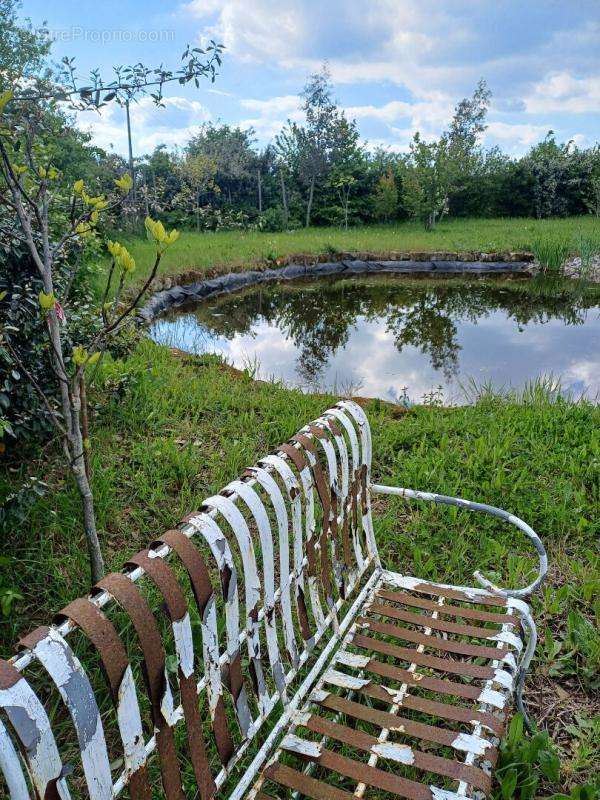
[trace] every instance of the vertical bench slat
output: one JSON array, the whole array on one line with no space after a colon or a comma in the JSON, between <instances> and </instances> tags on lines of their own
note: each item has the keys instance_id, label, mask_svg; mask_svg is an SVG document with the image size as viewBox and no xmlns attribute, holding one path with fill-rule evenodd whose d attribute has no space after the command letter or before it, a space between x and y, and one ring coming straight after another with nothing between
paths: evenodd
<instances>
[{"instance_id":1,"label":"vertical bench slat","mask_svg":"<svg viewBox=\"0 0 600 800\"><path fill-rule=\"evenodd\" d=\"M87 677L80 663L63 637L53 628L42 626L20 640L19 646L32 651L53 681L68 709L77 735L86 782L91 800L112 800L112 778L103 727L94 693Z\"/></svg>"},{"instance_id":2,"label":"vertical bench slat","mask_svg":"<svg viewBox=\"0 0 600 800\"><path fill-rule=\"evenodd\" d=\"M186 522L203 537L216 561L221 578L222 591L225 604L226 648L229 674L230 690L234 700L237 720L243 737L246 738L253 722L242 674L240 648L240 616L237 572L229 544L218 525L207 513L196 513L186 518ZM220 677L217 683L215 674L211 673L213 683L208 690L218 696L220 692ZM246 642L250 659L252 656L252 645L248 637ZM217 701L213 698L212 703L215 708Z\"/></svg>"},{"instance_id":3,"label":"vertical bench slat","mask_svg":"<svg viewBox=\"0 0 600 800\"><path fill-rule=\"evenodd\" d=\"M75 623L86 635L98 653L103 669L108 681L123 745L125 766L128 773L132 800L150 800L151 794L146 768L146 756L140 711L133 676L124 646L113 625L107 618L90 600L81 598L67 605L57 616L57 622L68 619Z\"/></svg>"},{"instance_id":4,"label":"vertical bench slat","mask_svg":"<svg viewBox=\"0 0 600 800\"><path fill-rule=\"evenodd\" d=\"M259 467L252 467L246 472L256 480L266 493L270 500L275 513L278 528L279 552L279 573L284 640L291 663L294 667L298 667L298 653L292 615L290 569L289 546L289 519L284 498L276 482L266 469Z\"/></svg>"},{"instance_id":5,"label":"vertical bench slat","mask_svg":"<svg viewBox=\"0 0 600 800\"><path fill-rule=\"evenodd\" d=\"M218 641L217 618L214 593L207 567L201 554L184 533L174 529L168 531L157 540L156 544L166 544L174 550L186 568L200 617L202 630L203 661L207 682L208 703L218 752L222 763L227 764L234 751L233 742L227 723L220 669L220 657Z\"/></svg>"},{"instance_id":6,"label":"vertical bench slat","mask_svg":"<svg viewBox=\"0 0 600 800\"><path fill-rule=\"evenodd\" d=\"M314 483L310 464L304 453L288 442L280 446L279 451L288 456L298 471L303 489L305 501L305 545L308 561L308 573L307 577L312 610L318 630L323 626L325 617L320 598L316 565L315 544L315 525L314 494L313 489Z\"/></svg>"},{"instance_id":7,"label":"vertical bench slat","mask_svg":"<svg viewBox=\"0 0 600 800\"><path fill-rule=\"evenodd\" d=\"M215 509L221 513L232 529L240 551L244 572L244 586L246 602L246 628L248 632L248 645L250 657L251 673L258 700L261 715L265 715L268 703L268 694L262 665L258 615L260 610L261 594L261 584L253 545L249 529L243 516L232 500L221 495L216 495L207 499L204 503L206 507Z\"/></svg>"},{"instance_id":8,"label":"vertical bench slat","mask_svg":"<svg viewBox=\"0 0 600 800\"><path fill-rule=\"evenodd\" d=\"M267 514L260 498L251 486L240 480L232 482L226 487L226 491L236 492L249 509L257 526L261 545L264 581L264 608L265 612L264 621L269 662L272 676L283 703L287 702L287 695L284 678L284 670L279 651L277 635L275 609L275 571L273 538Z\"/></svg>"},{"instance_id":9,"label":"vertical bench slat","mask_svg":"<svg viewBox=\"0 0 600 800\"><path fill-rule=\"evenodd\" d=\"M173 728L176 722L173 712L173 699L166 671L166 656L157 623L147 603L134 583L122 573L112 573L101 580L97 585L99 589L107 591L125 611L131 620L138 636L144 660L144 668L143 673L151 705L152 719L156 732L156 742L160 758L161 774L166 800L185 800L181 785L181 776L178 761Z\"/></svg>"},{"instance_id":10,"label":"vertical bench slat","mask_svg":"<svg viewBox=\"0 0 600 800\"><path fill-rule=\"evenodd\" d=\"M6 728L0 718L0 768L5 779L10 795L11 800L30 800L28 785L23 771L20 759Z\"/></svg>"},{"instance_id":11,"label":"vertical bench slat","mask_svg":"<svg viewBox=\"0 0 600 800\"><path fill-rule=\"evenodd\" d=\"M208 800L215 795L216 789L208 762L198 704L197 690L194 667L194 654L191 624L185 596L171 569L162 558L152 557L149 550L145 550L132 557L126 566L141 566L157 587L164 599L166 609L172 628L178 664L178 677L190 755L192 764L202 800Z\"/></svg>"},{"instance_id":12,"label":"vertical bench slat","mask_svg":"<svg viewBox=\"0 0 600 800\"><path fill-rule=\"evenodd\" d=\"M39 797L58 800L57 784L61 783L61 793L64 800L68 800L68 790L61 780L63 766L46 711L31 687L14 666L8 662L0 660L0 706L4 711L17 737L35 789Z\"/></svg>"},{"instance_id":13,"label":"vertical bench slat","mask_svg":"<svg viewBox=\"0 0 600 800\"><path fill-rule=\"evenodd\" d=\"M311 632L305 596L305 589L304 550L302 534L302 514L301 491L300 486L292 470L286 461L280 455L270 455L259 461L260 464L273 467L282 479L286 488L291 506L292 518L294 581L295 597L298 617L303 639L307 648L312 649L314 638Z\"/></svg>"}]
</instances>

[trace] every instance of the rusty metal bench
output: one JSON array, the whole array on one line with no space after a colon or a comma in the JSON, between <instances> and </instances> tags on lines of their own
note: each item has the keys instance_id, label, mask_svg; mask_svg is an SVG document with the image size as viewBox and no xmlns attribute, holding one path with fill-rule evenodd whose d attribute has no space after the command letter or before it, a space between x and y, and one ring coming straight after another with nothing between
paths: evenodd
<instances>
[{"instance_id":1,"label":"rusty metal bench","mask_svg":"<svg viewBox=\"0 0 600 800\"><path fill-rule=\"evenodd\" d=\"M540 585L546 571L546 553L536 533L518 518L493 507L437 495L371 483L371 432L363 409L351 402L340 402L221 492L113 574L103 579L88 597L68 604L49 627L42 627L20 640L20 654L0 663L0 766L11 800L88 797L97 800L129 795L134 800L228 797L232 800L307 797L317 800L400 797L412 800L452 800L489 795L498 745L515 697L521 710L524 677L536 644L536 629L524 599ZM372 493L391 494L483 512L516 525L534 543L539 555L539 576L528 588L503 590L476 573L482 589L438 584L383 569L376 544L371 509Z\"/></svg>"}]
</instances>

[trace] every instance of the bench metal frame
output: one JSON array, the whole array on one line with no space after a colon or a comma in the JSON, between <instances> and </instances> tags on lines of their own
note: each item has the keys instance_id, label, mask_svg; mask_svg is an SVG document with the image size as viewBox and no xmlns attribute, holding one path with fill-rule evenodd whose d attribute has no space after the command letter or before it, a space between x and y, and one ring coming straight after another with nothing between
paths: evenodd
<instances>
[{"instance_id":1,"label":"bench metal frame","mask_svg":"<svg viewBox=\"0 0 600 800\"><path fill-rule=\"evenodd\" d=\"M501 509L452 497L371 483L371 430L363 409L352 401L342 401L304 428L278 451L262 459L181 523L96 586L89 597L71 602L48 627L42 627L20 640L21 654L0 664L0 769L12 800L71 800L73 779L92 800L111 800L127 788L133 800L151 798L150 763L158 761L166 800L184 799L182 771L192 774L202 800L227 796L232 800L269 799L269 786L283 787L297 795L333 800L363 796L368 785L411 800L447 800L486 793L499 739L514 694L517 708L524 713L522 693L538 634L525 599L541 585L547 570L546 552L537 534L525 522ZM538 576L521 590L500 588L476 572L481 588L436 584L383 569L375 538L370 498L375 493L449 505L493 516L517 527L533 543L539 558ZM365 695L378 700L389 696L389 709L376 718L379 734L374 738L315 715L314 708L341 708L335 720L349 713L367 714L351 699ZM391 670L358 649L364 631L381 633L380 652L402 651L406 669L390 668L403 676L399 689L375 681L368 669ZM82 664L66 640L79 630L99 656L113 707L108 711L91 686L98 678ZM453 739L446 729L407 720L396 727L397 712L406 706L428 715L441 708L464 728ZM450 789L392 775L376 766L381 760L437 773L457 783ZM63 757L64 734L54 737L59 718L54 694L68 713L80 758L73 777ZM365 763L326 749L327 734L318 742L297 733L311 725L370 755ZM443 706L412 693L417 682L476 701L471 712L462 704ZM131 668L128 644L113 619L116 611L127 613L144 660L141 673ZM399 729L419 740L435 741L464 758L435 757L415 746L393 742ZM311 776L315 768L356 783L352 794ZM446 680L446 668L461 678L464 673L482 677L481 689ZM42 666L49 688L36 693L26 675ZM448 653L488 655L488 667L448 657ZM486 628L443 620L447 616L495 622L498 627ZM171 642L164 641L157 620L167 613ZM411 651L388 644L391 636L419 645ZM291 754L308 766L294 771L284 763ZM145 692L150 704L150 726L138 698ZM194 635L190 607L199 621L201 646ZM122 767L110 764L116 738ZM425 651L441 648L445 663ZM469 636L489 641L490 645L471 645ZM186 734L186 745L178 741L180 725ZM209 730L200 708L208 709ZM230 775L241 772L233 789ZM416 618L419 608L431 611ZM182 764L182 748L190 759ZM165 605L156 606L156 592ZM400 618L405 627L390 625ZM175 661L177 676L168 668Z\"/></svg>"}]
</instances>

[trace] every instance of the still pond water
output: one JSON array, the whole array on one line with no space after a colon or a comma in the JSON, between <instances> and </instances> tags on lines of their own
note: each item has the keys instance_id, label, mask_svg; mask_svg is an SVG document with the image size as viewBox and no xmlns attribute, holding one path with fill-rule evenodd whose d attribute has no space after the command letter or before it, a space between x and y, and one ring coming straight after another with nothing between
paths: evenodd
<instances>
[{"instance_id":1,"label":"still pond water","mask_svg":"<svg viewBox=\"0 0 600 800\"><path fill-rule=\"evenodd\" d=\"M490 384L499 389L521 388L529 381L546 374L561 378L563 388L577 397L596 399L600 393L600 308L590 301L537 297L501 283L456 281L437 286L398 278L369 278L338 279L265 286L179 310L156 321L150 330L153 340L194 353L218 353L237 368L250 368L262 379L277 379L308 390L332 390L391 400L441 400L445 403L464 403L469 401L468 385Z\"/></svg>"}]
</instances>

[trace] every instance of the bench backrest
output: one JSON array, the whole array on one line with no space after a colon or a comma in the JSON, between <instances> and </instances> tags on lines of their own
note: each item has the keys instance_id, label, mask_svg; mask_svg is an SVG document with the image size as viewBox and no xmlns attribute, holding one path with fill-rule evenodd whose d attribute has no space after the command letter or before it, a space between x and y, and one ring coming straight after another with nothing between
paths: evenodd
<instances>
[{"instance_id":1,"label":"bench backrest","mask_svg":"<svg viewBox=\"0 0 600 800\"><path fill-rule=\"evenodd\" d=\"M337 404L229 485L127 563L123 571L105 577L87 598L76 599L60 612L51 627L41 627L19 641L23 652L12 661L0 661L0 767L12 799L81 797L108 800L126 788L132 800L149 799L160 779L166 800L185 798L184 788L197 785L201 799L229 795L236 767L253 759L249 769L258 768L281 724L306 694L333 646L344 632L368 580L378 565L369 500L371 436L367 418L359 406L350 401Z\"/></svg>"}]
</instances>

